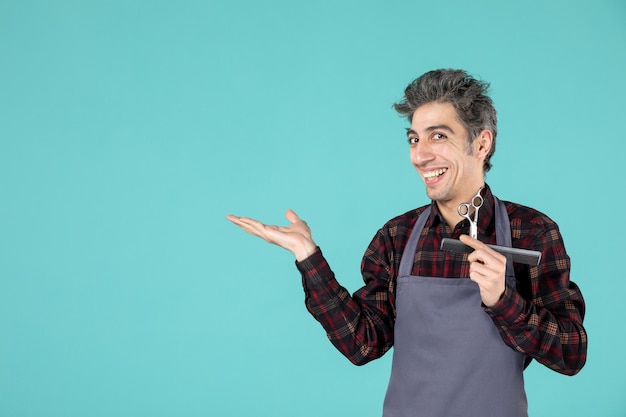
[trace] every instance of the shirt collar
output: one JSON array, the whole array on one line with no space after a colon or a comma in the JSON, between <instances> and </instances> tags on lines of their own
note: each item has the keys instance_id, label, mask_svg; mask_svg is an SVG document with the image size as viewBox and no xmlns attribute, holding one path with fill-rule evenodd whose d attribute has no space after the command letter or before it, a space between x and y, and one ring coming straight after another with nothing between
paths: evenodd
<instances>
[{"instance_id":1,"label":"shirt collar","mask_svg":"<svg viewBox=\"0 0 626 417\"><path fill-rule=\"evenodd\" d=\"M481 193L483 197L483 206L479 209L478 230L486 231L489 227L493 220L495 212L494 201L493 195L489 187L486 183ZM431 211L426 223L426 226L430 227L435 226L445 221L442 216L435 201L431 201ZM449 225L452 229L457 225Z\"/></svg>"}]
</instances>

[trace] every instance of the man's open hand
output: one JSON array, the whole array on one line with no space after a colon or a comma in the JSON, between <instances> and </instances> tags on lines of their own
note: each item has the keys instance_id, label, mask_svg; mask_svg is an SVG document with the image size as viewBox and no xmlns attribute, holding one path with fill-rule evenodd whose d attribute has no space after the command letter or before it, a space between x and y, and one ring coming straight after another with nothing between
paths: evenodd
<instances>
[{"instance_id":1,"label":"man's open hand","mask_svg":"<svg viewBox=\"0 0 626 417\"><path fill-rule=\"evenodd\" d=\"M299 218L295 212L288 210L285 215L290 224L286 226L267 225L250 218L228 215L227 219L249 233L259 237L270 243L274 244L290 251L295 255L297 261L301 261L313 254L317 247L312 238L311 231L306 222Z\"/></svg>"}]
</instances>

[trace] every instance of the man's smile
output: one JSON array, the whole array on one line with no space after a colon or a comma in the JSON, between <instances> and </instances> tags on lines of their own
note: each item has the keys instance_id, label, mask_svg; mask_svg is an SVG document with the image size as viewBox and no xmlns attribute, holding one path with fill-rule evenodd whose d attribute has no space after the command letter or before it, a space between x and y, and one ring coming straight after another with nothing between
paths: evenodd
<instances>
[{"instance_id":1,"label":"man's smile","mask_svg":"<svg viewBox=\"0 0 626 417\"><path fill-rule=\"evenodd\" d=\"M436 179L448 170L448 168L442 168L438 169L429 171L423 171L422 174L426 182L427 181L432 181Z\"/></svg>"}]
</instances>

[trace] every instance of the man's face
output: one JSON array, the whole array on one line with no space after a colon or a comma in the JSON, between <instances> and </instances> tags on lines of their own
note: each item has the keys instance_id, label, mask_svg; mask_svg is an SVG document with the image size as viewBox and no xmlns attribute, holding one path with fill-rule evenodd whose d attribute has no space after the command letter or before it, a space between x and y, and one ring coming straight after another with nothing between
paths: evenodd
<instances>
[{"instance_id":1,"label":"man's face","mask_svg":"<svg viewBox=\"0 0 626 417\"><path fill-rule=\"evenodd\" d=\"M455 206L462 202L469 200L484 183L483 161L484 157L484 141L477 138L472 145L468 145L468 132L458 119L455 108L449 103L430 102L417 108L413 115L411 127L407 134L409 139L411 161L425 183L427 194L429 198L449 207Z\"/></svg>"}]
</instances>

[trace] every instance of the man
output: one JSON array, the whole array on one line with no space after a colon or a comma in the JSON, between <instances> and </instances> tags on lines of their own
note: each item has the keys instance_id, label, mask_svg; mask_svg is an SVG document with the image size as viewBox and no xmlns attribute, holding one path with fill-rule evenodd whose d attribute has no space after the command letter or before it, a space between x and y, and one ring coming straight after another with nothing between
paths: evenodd
<instances>
[{"instance_id":1,"label":"man","mask_svg":"<svg viewBox=\"0 0 626 417\"><path fill-rule=\"evenodd\" d=\"M392 372L384 405L384 416L504 416L509 417L528 416L522 369L533 359L560 373L573 376L582 368L586 360L587 338L583 325L584 301L578 287L569 280L570 265L557 224L540 212L517 204L498 200L483 180L495 149L497 130L496 110L487 94L488 85L459 70L434 70L423 75L407 86L404 99L394 107L412 123L407 132L411 161L425 185L431 204L408 212L389 221L377 232L362 259L362 273L365 285L351 296L339 283L312 238L309 226L292 211L285 213L290 225L283 227L265 225L255 220L231 215L228 219L246 231L292 252L302 276L308 310L321 323L335 347L358 366L380 357L394 345ZM485 244L514 247L541 251L540 265L532 266L512 262ZM458 206L471 201L478 192L484 203L478 211L478 239L467 236L471 222L459 215ZM475 250L466 255L439 250L443 238L458 239Z\"/></svg>"}]
</instances>

